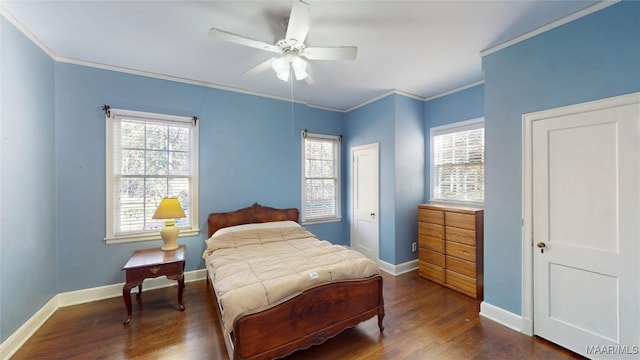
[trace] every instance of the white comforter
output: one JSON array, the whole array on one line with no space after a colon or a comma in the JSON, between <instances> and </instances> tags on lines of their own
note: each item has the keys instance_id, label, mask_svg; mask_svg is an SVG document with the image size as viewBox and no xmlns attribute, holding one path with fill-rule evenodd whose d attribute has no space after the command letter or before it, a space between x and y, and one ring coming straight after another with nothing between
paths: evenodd
<instances>
[{"instance_id":1,"label":"white comforter","mask_svg":"<svg viewBox=\"0 0 640 360\"><path fill-rule=\"evenodd\" d=\"M222 309L223 322L227 333L232 331L234 319L243 314L266 307L295 294L304 289L314 285L335 280L365 278L379 273L377 264L356 251L320 240L314 235L293 222L296 225L287 224L283 227L276 227L272 224L265 227L248 229L240 227L238 231L219 231L206 241L207 245L204 255L208 273L213 282L217 297Z\"/></svg>"}]
</instances>

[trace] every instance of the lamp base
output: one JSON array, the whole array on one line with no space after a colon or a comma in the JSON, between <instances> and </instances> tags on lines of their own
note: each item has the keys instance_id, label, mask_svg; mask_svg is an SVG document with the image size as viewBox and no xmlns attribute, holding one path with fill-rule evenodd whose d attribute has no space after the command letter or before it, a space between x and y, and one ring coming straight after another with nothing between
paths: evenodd
<instances>
[{"instance_id":1,"label":"lamp base","mask_svg":"<svg viewBox=\"0 0 640 360\"><path fill-rule=\"evenodd\" d=\"M167 247L166 245L161 247L161 250L166 251L173 251L179 248L179 245L175 244L174 246Z\"/></svg>"},{"instance_id":2,"label":"lamp base","mask_svg":"<svg viewBox=\"0 0 640 360\"><path fill-rule=\"evenodd\" d=\"M161 250L166 251L172 251L178 249L178 244L176 243L179 232L179 227L175 225L175 221L172 219L165 221L165 226L161 229L160 234L164 244L161 248Z\"/></svg>"}]
</instances>

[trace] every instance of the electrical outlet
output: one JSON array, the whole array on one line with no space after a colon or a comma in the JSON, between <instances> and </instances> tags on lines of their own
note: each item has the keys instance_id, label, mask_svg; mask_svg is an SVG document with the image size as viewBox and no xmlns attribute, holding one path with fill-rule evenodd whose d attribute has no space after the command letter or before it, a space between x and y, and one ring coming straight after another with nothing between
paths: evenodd
<instances>
[{"instance_id":1,"label":"electrical outlet","mask_svg":"<svg viewBox=\"0 0 640 360\"><path fill-rule=\"evenodd\" d=\"M416 252L417 250L417 244L418 243L414 242L412 244L412 252Z\"/></svg>"}]
</instances>

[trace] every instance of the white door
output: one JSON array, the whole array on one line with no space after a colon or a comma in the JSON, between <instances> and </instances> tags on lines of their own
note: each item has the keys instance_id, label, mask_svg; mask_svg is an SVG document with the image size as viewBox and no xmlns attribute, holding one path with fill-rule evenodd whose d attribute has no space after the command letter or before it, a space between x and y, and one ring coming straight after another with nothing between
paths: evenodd
<instances>
[{"instance_id":1,"label":"white door","mask_svg":"<svg viewBox=\"0 0 640 360\"><path fill-rule=\"evenodd\" d=\"M558 115L550 109L548 118L542 118L532 123L533 249L534 333L582 355L593 358L638 358L640 342L640 107L636 104L613 106L606 102L599 108L590 105L585 112L574 106L574 113Z\"/></svg>"},{"instance_id":2,"label":"white door","mask_svg":"<svg viewBox=\"0 0 640 360\"><path fill-rule=\"evenodd\" d=\"M352 162L352 168L351 189L352 199L351 234L351 247L377 262L379 257L379 182L378 143L353 147L351 150Z\"/></svg>"}]
</instances>

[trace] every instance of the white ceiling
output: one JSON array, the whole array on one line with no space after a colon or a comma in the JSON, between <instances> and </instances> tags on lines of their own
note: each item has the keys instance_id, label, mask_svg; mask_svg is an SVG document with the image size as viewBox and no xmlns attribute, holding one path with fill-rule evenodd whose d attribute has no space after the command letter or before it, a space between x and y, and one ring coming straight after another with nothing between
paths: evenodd
<instances>
[{"instance_id":1,"label":"white ceiling","mask_svg":"<svg viewBox=\"0 0 640 360\"><path fill-rule=\"evenodd\" d=\"M251 77L240 74L271 57L272 53L221 41L208 36L211 26L272 44L284 36L283 20L289 15L292 1L22 1L1 0L2 11L9 19L28 32L35 41L57 60L178 78L214 86L284 98L291 98L317 106L344 111L393 90L426 98L483 80L480 51L493 47L552 22L593 6L600 6L596 0L428 1L338 1L307 0L311 8L311 28L305 42L306 46L358 46L358 55L356 61L309 61L308 70L315 83L309 86L303 81L288 83L278 80L272 70Z\"/></svg>"}]
</instances>

